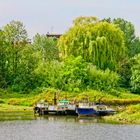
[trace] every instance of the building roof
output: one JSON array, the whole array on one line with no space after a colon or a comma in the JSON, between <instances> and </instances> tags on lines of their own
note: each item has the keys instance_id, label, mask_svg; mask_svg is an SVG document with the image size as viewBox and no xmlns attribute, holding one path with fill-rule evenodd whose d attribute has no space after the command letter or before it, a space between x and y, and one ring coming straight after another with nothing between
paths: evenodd
<instances>
[{"instance_id":1,"label":"building roof","mask_svg":"<svg viewBox=\"0 0 140 140\"><path fill-rule=\"evenodd\" d=\"M51 37L60 38L60 36L63 34L48 34L50 33L46 34L47 37Z\"/></svg>"}]
</instances>

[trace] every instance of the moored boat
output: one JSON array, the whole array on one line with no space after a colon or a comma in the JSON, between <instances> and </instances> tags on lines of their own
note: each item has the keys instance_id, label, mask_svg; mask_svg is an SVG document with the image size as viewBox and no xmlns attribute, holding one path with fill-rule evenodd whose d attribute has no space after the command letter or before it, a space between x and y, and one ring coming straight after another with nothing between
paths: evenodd
<instances>
[{"instance_id":1,"label":"moored boat","mask_svg":"<svg viewBox=\"0 0 140 140\"><path fill-rule=\"evenodd\" d=\"M34 108L34 114L40 114L38 115L48 114L48 106L49 108L48 102L43 101L45 100L40 100L36 105Z\"/></svg>"},{"instance_id":2,"label":"moored boat","mask_svg":"<svg viewBox=\"0 0 140 140\"><path fill-rule=\"evenodd\" d=\"M60 100L58 104L59 110L64 110L65 113L63 114L68 115L77 115L76 110L76 104L75 104L69 100Z\"/></svg>"},{"instance_id":3,"label":"moored boat","mask_svg":"<svg viewBox=\"0 0 140 140\"><path fill-rule=\"evenodd\" d=\"M115 112L116 114L115 110L114 110L110 108L105 105L101 104L96 104L98 105L94 105L93 108L98 112L99 116L113 115Z\"/></svg>"},{"instance_id":4,"label":"moored boat","mask_svg":"<svg viewBox=\"0 0 140 140\"><path fill-rule=\"evenodd\" d=\"M80 107L76 108L76 112L78 115L79 116L98 116L98 112L94 109L92 107L86 108L78 108Z\"/></svg>"},{"instance_id":5,"label":"moored boat","mask_svg":"<svg viewBox=\"0 0 140 140\"><path fill-rule=\"evenodd\" d=\"M98 113L93 107L88 104L90 103L79 103L79 105L76 109L76 114L77 112L78 116L97 116L98 114Z\"/></svg>"},{"instance_id":6,"label":"moored boat","mask_svg":"<svg viewBox=\"0 0 140 140\"><path fill-rule=\"evenodd\" d=\"M57 106L55 105L49 105L48 109L47 113L48 111L48 114L57 114Z\"/></svg>"},{"instance_id":7,"label":"moored boat","mask_svg":"<svg viewBox=\"0 0 140 140\"><path fill-rule=\"evenodd\" d=\"M58 100L60 101L54 104L55 105L50 105L46 102L42 100L38 102L34 108L34 113L38 113L40 115L50 114L61 115L70 115L87 116L100 116L111 115L115 113L115 110L112 109L107 107L106 105L100 104L89 103L85 102L87 103L83 103L75 104L75 103L68 100Z\"/></svg>"}]
</instances>

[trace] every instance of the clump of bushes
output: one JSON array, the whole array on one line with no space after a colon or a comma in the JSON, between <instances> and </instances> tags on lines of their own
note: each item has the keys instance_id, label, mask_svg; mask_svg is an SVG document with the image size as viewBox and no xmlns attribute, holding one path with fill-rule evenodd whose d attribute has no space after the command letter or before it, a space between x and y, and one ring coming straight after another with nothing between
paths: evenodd
<instances>
[{"instance_id":1,"label":"clump of bushes","mask_svg":"<svg viewBox=\"0 0 140 140\"><path fill-rule=\"evenodd\" d=\"M112 89L114 89L120 86L119 85L120 78L118 74L109 70L110 69L105 70L105 71L97 69L96 67L91 65L89 68L88 75L89 83L89 87L93 89L99 90L103 91L101 90L110 91ZM117 94L115 93L112 91L113 94Z\"/></svg>"},{"instance_id":2,"label":"clump of bushes","mask_svg":"<svg viewBox=\"0 0 140 140\"><path fill-rule=\"evenodd\" d=\"M66 58L63 63L56 64L50 63L50 65L45 67L45 75L42 76L43 79L42 80L44 84L41 85L44 87L49 87L57 89L64 91L75 92L79 92L84 91L88 89L94 89L102 91L102 90L109 91L113 88L114 89L120 86L119 84L120 78L118 74L108 69L106 70L102 70L98 69L92 64L88 63L80 56L77 57L71 56L67 58ZM38 73L39 75L41 74L39 73Z\"/></svg>"}]
</instances>

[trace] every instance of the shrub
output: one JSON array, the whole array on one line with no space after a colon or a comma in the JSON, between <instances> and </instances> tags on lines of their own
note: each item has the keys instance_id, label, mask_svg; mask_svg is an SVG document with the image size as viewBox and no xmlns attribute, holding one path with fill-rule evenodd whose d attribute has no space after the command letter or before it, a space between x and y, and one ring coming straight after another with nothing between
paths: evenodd
<instances>
[{"instance_id":1,"label":"shrub","mask_svg":"<svg viewBox=\"0 0 140 140\"><path fill-rule=\"evenodd\" d=\"M89 87L93 89L100 90L102 91L103 90L109 91L113 88L115 88L119 86L120 77L119 76L117 73L113 72L108 69L104 71L102 70L97 69L96 67L91 65L89 68L88 74L89 86Z\"/></svg>"},{"instance_id":2,"label":"shrub","mask_svg":"<svg viewBox=\"0 0 140 140\"><path fill-rule=\"evenodd\" d=\"M85 89L85 88L87 85L86 80L87 82L87 63L83 60L81 56L76 57L72 56L66 59L65 60L60 72L59 83L60 83L58 88L66 91L70 91L71 93L71 91L78 92L83 89Z\"/></svg>"}]
</instances>

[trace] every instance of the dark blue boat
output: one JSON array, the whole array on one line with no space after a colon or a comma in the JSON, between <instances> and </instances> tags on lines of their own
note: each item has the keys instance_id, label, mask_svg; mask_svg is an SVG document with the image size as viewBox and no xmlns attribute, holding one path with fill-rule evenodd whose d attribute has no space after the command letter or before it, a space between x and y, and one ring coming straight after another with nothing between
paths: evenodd
<instances>
[{"instance_id":1,"label":"dark blue boat","mask_svg":"<svg viewBox=\"0 0 140 140\"><path fill-rule=\"evenodd\" d=\"M76 112L78 115L79 116L97 116L99 114L95 109L91 108L76 108Z\"/></svg>"}]
</instances>

